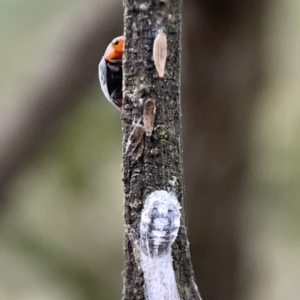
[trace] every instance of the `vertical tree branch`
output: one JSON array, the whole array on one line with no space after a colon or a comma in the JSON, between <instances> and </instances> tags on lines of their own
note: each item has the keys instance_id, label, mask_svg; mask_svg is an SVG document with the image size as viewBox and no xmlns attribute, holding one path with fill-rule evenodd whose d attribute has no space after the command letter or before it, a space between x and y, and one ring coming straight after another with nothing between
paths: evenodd
<instances>
[{"instance_id":1,"label":"vertical tree branch","mask_svg":"<svg viewBox=\"0 0 300 300\"><path fill-rule=\"evenodd\" d=\"M143 272L141 267L140 232L141 213L145 200L153 191L162 190L175 193L181 207L181 222L177 238L172 248L173 265L180 299L201 299L194 281L194 275L191 263L186 231L183 207L183 174L181 158L180 85L180 64L181 12L182 0L169 1L155 0L144 1L142 5L138 0L124 0L125 12L124 16L125 24L125 47L123 59L123 71L124 99L122 115L123 125L123 176L125 196L125 241L124 245L125 257L124 286L124 300L142 299L146 298ZM167 59L164 74L159 67L155 67L153 59L153 50L154 40L161 33L165 33L167 41ZM146 136L142 128L149 128L144 123L150 119L149 117L143 119L144 110L143 105L148 98L157 104L153 132L146 131ZM156 109L152 109L153 114Z\"/></svg>"}]
</instances>

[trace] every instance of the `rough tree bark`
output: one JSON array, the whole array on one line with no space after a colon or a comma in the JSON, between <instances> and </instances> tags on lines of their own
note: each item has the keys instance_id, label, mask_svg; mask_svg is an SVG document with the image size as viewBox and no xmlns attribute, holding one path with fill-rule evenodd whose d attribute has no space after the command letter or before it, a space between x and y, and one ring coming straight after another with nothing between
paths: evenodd
<instances>
[{"instance_id":1,"label":"rough tree bark","mask_svg":"<svg viewBox=\"0 0 300 300\"><path fill-rule=\"evenodd\" d=\"M157 0L146 1L142 4L136 0L124 0L125 10L125 47L123 61L124 93L122 117L123 125L123 175L125 198L125 240L124 244L125 262L123 300L145 299L144 280L140 262L139 247L139 229L141 217L141 212L146 196L156 190L174 191L182 207L181 224L177 238L172 247L173 264L180 298L186 300L201 299L194 281L194 276L190 258L189 247L186 232L183 204L183 175L181 157L180 88L181 12L182 0L165 1ZM142 124L143 104L140 99L144 101L150 98L156 102L156 111L154 127L152 136L143 136L142 141L144 145L143 151L140 157L136 159L128 154L128 141L134 127L135 122ZM164 77L159 77L152 58L154 40L158 33L163 31L167 36L168 53Z\"/></svg>"}]
</instances>

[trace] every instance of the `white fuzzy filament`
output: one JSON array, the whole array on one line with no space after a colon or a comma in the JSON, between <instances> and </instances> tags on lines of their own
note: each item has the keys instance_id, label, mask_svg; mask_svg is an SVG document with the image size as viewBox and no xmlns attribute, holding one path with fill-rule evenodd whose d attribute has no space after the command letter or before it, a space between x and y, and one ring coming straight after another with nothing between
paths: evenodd
<instances>
[{"instance_id":1,"label":"white fuzzy filament","mask_svg":"<svg viewBox=\"0 0 300 300\"><path fill-rule=\"evenodd\" d=\"M177 236L180 223L180 206L175 194L160 190L152 193L147 197L141 217L140 234L140 253L142 269L144 273L145 285L145 295L147 300L179 300L179 297L172 263L171 246Z\"/></svg>"}]
</instances>

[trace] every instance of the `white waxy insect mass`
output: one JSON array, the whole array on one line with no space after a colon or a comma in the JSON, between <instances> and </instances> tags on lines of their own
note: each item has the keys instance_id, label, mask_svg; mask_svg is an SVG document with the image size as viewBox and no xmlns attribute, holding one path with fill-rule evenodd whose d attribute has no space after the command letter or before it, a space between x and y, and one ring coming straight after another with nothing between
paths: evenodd
<instances>
[{"instance_id":1,"label":"white waxy insect mass","mask_svg":"<svg viewBox=\"0 0 300 300\"><path fill-rule=\"evenodd\" d=\"M172 193L162 190L152 192L147 198L146 197L144 208L142 212L141 219L140 234L142 251L150 257L159 256L166 254L171 251L171 246L177 236L180 223L180 205L174 193Z\"/></svg>"},{"instance_id":2,"label":"white waxy insect mass","mask_svg":"<svg viewBox=\"0 0 300 300\"><path fill-rule=\"evenodd\" d=\"M141 217L140 232L140 243L141 265L143 270L146 287L145 294L147 300L155 300L159 299L168 300L179 300L176 282L172 264L171 247L177 236L180 225L180 205L174 193L171 193L163 190L153 191L146 199Z\"/></svg>"}]
</instances>

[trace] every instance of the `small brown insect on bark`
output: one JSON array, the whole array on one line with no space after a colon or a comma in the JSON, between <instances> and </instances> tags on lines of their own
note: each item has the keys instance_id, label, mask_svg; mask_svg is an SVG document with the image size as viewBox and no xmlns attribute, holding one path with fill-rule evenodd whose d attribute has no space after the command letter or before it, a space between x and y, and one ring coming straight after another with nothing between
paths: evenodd
<instances>
[{"instance_id":1,"label":"small brown insect on bark","mask_svg":"<svg viewBox=\"0 0 300 300\"><path fill-rule=\"evenodd\" d=\"M167 41L166 34L161 30L160 30L157 35L154 41L153 48L153 57L156 69L160 78L164 76L165 66L167 55Z\"/></svg>"},{"instance_id":2,"label":"small brown insect on bark","mask_svg":"<svg viewBox=\"0 0 300 300\"><path fill-rule=\"evenodd\" d=\"M151 136L154 126L154 122L156 110L156 103L154 100L150 99L147 99L144 104L143 117L144 127L146 134L146 136Z\"/></svg>"},{"instance_id":3,"label":"small brown insect on bark","mask_svg":"<svg viewBox=\"0 0 300 300\"><path fill-rule=\"evenodd\" d=\"M130 135L126 145L126 155L131 156L135 159L138 159L141 155L143 151L143 136L145 132L143 125L139 124L135 124L135 125Z\"/></svg>"},{"instance_id":4,"label":"small brown insect on bark","mask_svg":"<svg viewBox=\"0 0 300 300\"><path fill-rule=\"evenodd\" d=\"M142 138L141 141L132 153L131 156L134 160L138 160L142 155L144 150L144 141Z\"/></svg>"}]
</instances>

